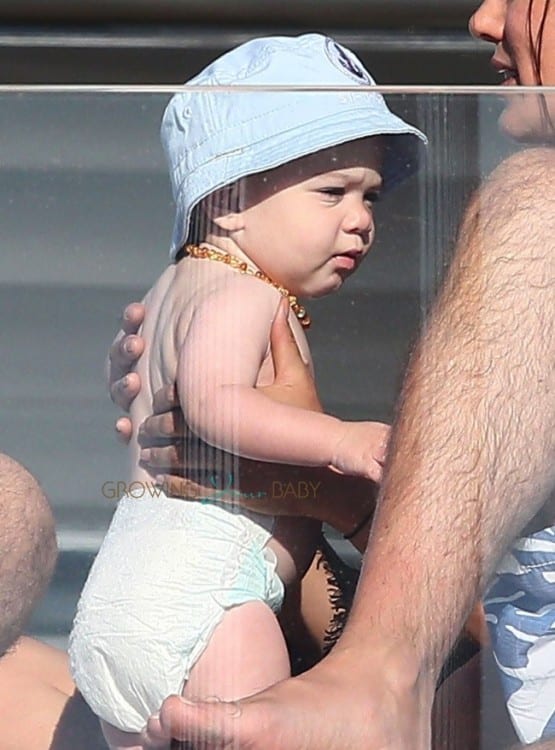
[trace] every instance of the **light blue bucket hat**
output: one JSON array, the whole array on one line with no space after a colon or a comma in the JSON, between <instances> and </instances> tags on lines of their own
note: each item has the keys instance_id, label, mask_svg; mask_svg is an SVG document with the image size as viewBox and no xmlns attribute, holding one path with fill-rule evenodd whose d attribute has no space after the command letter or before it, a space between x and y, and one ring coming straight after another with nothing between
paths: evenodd
<instances>
[{"instance_id":1,"label":"light blue bucket hat","mask_svg":"<svg viewBox=\"0 0 555 750\"><path fill-rule=\"evenodd\" d=\"M192 209L209 194L246 176L273 168L325 148L368 136L395 135L386 151L383 169L384 189L389 189L413 173L418 167L420 153L427 141L422 132L392 113L379 93L352 91L353 86L373 86L375 81L354 54L331 38L318 34L308 34L296 37L268 37L251 40L223 55L190 80L187 85L228 87L239 86L260 87L260 91L197 91L185 89L173 96L164 113L161 128L161 139L168 161L176 214L170 255L173 259L187 240ZM314 87L338 87L338 91L264 90L267 86ZM347 86L352 90L339 90Z\"/></svg>"}]
</instances>

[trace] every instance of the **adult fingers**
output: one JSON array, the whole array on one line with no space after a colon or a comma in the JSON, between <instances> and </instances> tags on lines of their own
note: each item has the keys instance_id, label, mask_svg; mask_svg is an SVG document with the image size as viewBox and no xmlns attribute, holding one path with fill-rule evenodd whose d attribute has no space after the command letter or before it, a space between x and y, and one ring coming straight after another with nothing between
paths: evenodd
<instances>
[{"instance_id":1,"label":"adult fingers","mask_svg":"<svg viewBox=\"0 0 555 750\"><path fill-rule=\"evenodd\" d=\"M140 444L146 447L151 443L160 440L168 440L174 438L181 440L184 438L185 428L184 419L181 410L175 409L159 413L155 413L145 418L139 428L138 440Z\"/></svg>"},{"instance_id":2,"label":"adult fingers","mask_svg":"<svg viewBox=\"0 0 555 750\"><path fill-rule=\"evenodd\" d=\"M180 407L176 384L170 384L159 389L153 396L153 414L161 414Z\"/></svg>"},{"instance_id":3,"label":"adult fingers","mask_svg":"<svg viewBox=\"0 0 555 750\"><path fill-rule=\"evenodd\" d=\"M126 306L123 313L121 324L121 329L115 338L109 350L107 366L107 376L111 390L114 383L124 377L131 370L131 365L138 360L144 350L144 341L141 336L137 335L145 314L145 306L141 303L134 302Z\"/></svg>"},{"instance_id":4,"label":"adult fingers","mask_svg":"<svg viewBox=\"0 0 555 750\"><path fill-rule=\"evenodd\" d=\"M152 474L167 473L183 476L186 468L187 475L203 482L207 482L213 486L223 484L227 487L231 486L229 476L230 472L221 468L229 465L229 459L225 453L214 447L198 443L197 437L186 435L184 439L176 437L162 438L155 434L149 435L142 433L138 436L141 447L140 457L141 465Z\"/></svg>"},{"instance_id":5,"label":"adult fingers","mask_svg":"<svg viewBox=\"0 0 555 750\"><path fill-rule=\"evenodd\" d=\"M124 411L128 411L131 403L140 391L141 385L141 381L140 376L136 373L128 373L113 381L110 386L110 394L113 402Z\"/></svg>"},{"instance_id":6,"label":"adult fingers","mask_svg":"<svg viewBox=\"0 0 555 750\"><path fill-rule=\"evenodd\" d=\"M130 371L131 367L139 358L144 350L144 339L138 335L132 334L125 334L116 338L112 344L109 351L109 377L110 383L119 379Z\"/></svg>"},{"instance_id":7,"label":"adult fingers","mask_svg":"<svg viewBox=\"0 0 555 750\"><path fill-rule=\"evenodd\" d=\"M168 472L183 475L184 471L183 451L181 445L177 444L162 446L153 446L146 448L142 448L140 454L140 465L152 474L157 474L161 472Z\"/></svg>"},{"instance_id":8,"label":"adult fingers","mask_svg":"<svg viewBox=\"0 0 555 750\"><path fill-rule=\"evenodd\" d=\"M131 438L132 434L132 423L130 418L126 416L121 416L123 417L118 418L115 424L115 430L117 439L122 443L127 444Z\"/></svg>"},{"instance_id":9,"label":"adult fingers","mask_svg":"<svg viewBox=\"0 0 555 750\"><path fill-rule=\"evenodd\" d=\"M216 489L197 483L191 479L169 474L158 474L155 478L156 485L162 488L166 495L173 497L178 497L185 500L196 501L208 500L212 498L219 498L225 501L225 496L221 498L221 493Z\"/></svg>"},{"instance_id":10,"label":"adult fingers","mask_svg":"<svg viewBox=\"0 0 555 750\"><path fill-rule=\"evenodd\" d=\"M133 302L125 306L122 317L122 330L127 334L136 334L144 320L145 314L145 304L137 302Z\"/></svg>"}]
</instances>

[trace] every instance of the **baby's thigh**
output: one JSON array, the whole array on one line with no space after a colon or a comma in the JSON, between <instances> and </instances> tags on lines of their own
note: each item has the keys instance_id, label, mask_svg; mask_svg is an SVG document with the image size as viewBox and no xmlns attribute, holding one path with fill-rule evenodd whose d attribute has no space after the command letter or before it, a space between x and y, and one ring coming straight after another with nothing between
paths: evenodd
<instances>
[{"instance_id":1,"label":"baby's thigh","mask_svg":"<svg viewBox=\"0 0 555 750\"><path fill-rule=\"evenodd\" d=\"M144 745L141 733L133 733L123 731L102 720L100 722L104 738L110 750L144 750Z\"/></svg>"},{"instance_id":2,"label":"baby's thigh","mask_svg":"<svg viewBox=\"0 0 555 750\"><path fill-rule=\"evenodd\" d=\"M238 699L258 692L290 675L289 657L283 635L276 618L270 607L260 601L251 601L227 610L212 635L206 648L192 670L183 691L184 696L191 699L196 698L216 697L222 700Z\"/></svg>"}]
</instances>

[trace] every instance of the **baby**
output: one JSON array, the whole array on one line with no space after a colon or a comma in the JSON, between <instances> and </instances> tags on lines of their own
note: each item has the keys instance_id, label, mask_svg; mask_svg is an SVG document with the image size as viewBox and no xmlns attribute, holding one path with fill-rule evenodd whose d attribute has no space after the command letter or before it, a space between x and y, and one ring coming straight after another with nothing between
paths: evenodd
<instances>
[{"instance_id":1,"label":"baby","mask_svg":"<svg viewBox=\"0 0 555 750\"><path fill-rule=\"evenodd\" d=\"M372 205L381 193L416 170L424 135L391 113L378 92L344 91L344 86L373 86L372 78L351 51L316 33L294 38L278 37L253 40L219 58L189 83L205 87L176 94L165 111L161 134L168 159L177 213L170 255L177 263L166 270L147 297L143 337L147 347L138 367L144 387L132 406L135 425L151 412L153 394L165 384L177 383L184 419L203 443L222 450L213 474L224 478L225 493L240 491L234 456L309 466L327 466L336 471L380 480L388 427L376 422L350 422L271 401L257 388L274 380L269 343L270 327L284 297L289 302L291 327L306 363L312 364L304 330L310 320L298 298L322 296L338 290L364 259L374 239ZM318 527L315 522L263 517L218 500L187 504L158 490L122 497L82 594L70 640L71 665L77 686L100 719L110 747L141 748L141 730L170 693L230 700L252 694L290 675L287 649L275 616L281 605L285 588L304 573L313 555ZM132 481L152 489L151 477L140 468L136 435L130 446ZM331 87L325 92L263 89L274 84ZM242 85L259 87L257 91L208 88Z\"/></svg>"}]
</instances>

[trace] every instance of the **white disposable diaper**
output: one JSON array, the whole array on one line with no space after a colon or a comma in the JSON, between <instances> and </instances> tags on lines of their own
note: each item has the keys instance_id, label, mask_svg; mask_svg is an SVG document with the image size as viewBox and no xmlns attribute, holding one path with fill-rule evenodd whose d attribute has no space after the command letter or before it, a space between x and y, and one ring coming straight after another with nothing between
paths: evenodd
<instances>
[{"instance_id":1,"label":"white disposable diaper","mask_svg":"<svg viewBox=\"0 0 555 750\"><path fill-rule=\"evenodd\" d=\"M70 639L69 653L72 674L79 689L94 712L103 719L124 731L141 731L150 715L157 713L164 699L171 694L180 693L192 667L200 656L226 609L253 600L264 601L277 613L283 601L283 585L276 572L276 557L266 545L271 533L249 518L217 505L185 502L161 494L158 498L122 498L81 595Z\"/></svg>"}]
</instances>

